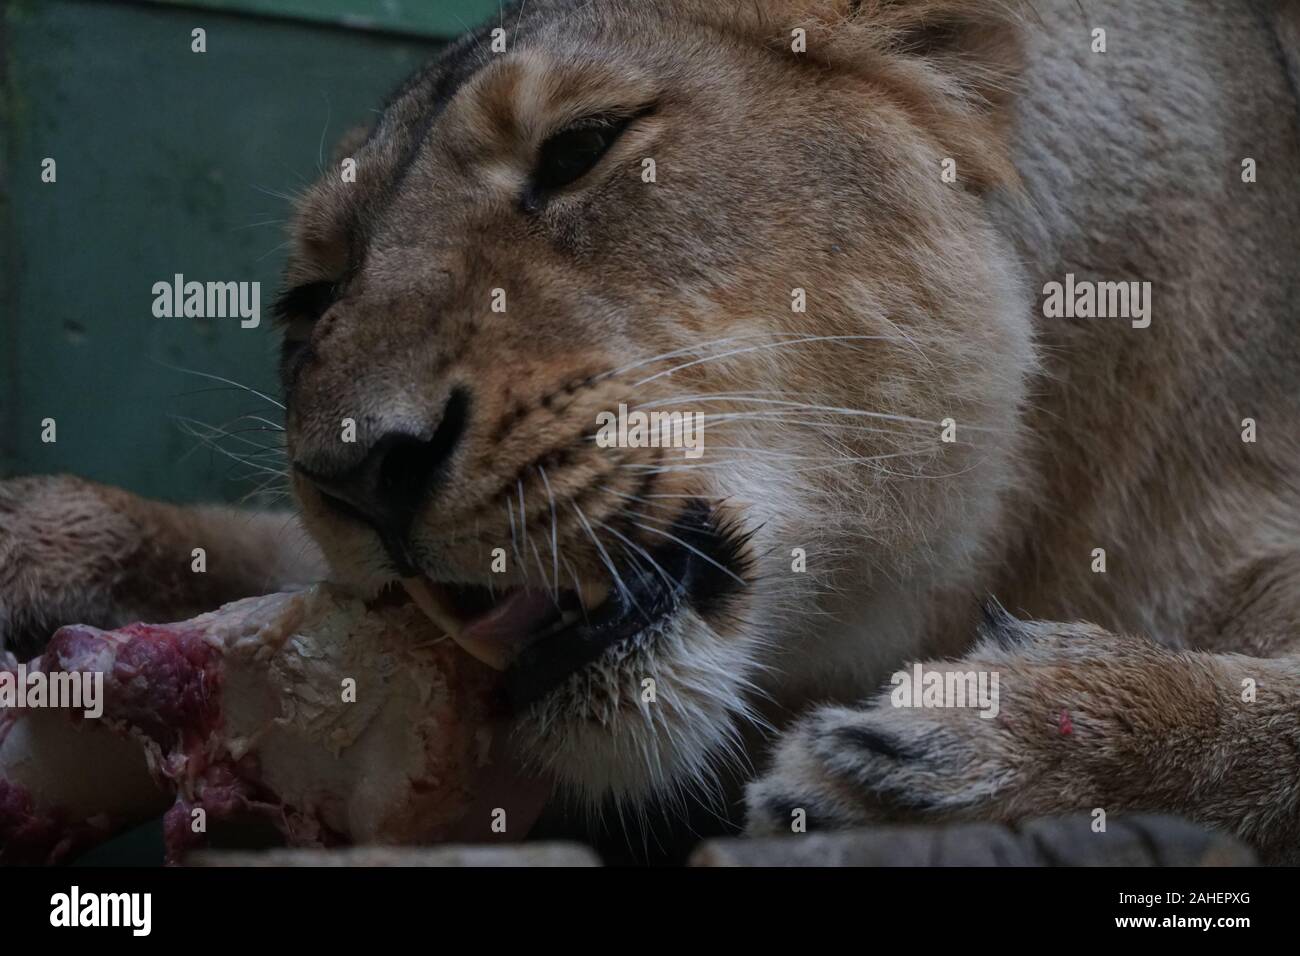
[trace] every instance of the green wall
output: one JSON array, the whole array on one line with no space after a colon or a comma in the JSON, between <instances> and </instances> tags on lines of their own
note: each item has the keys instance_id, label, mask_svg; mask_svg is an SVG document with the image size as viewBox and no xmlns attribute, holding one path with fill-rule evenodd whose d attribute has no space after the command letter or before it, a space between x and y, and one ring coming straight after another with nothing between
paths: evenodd
<instances>
[{"instance_id":1,"label":"green wall","mask_svg":"<svg viewBox=\"0 0 1300 956\"><path fill-rule=\"evenodd\" d=\"M339 135L370 118L392 85L435 53L442 40L498 12L497 0L378 0L210 0L201 4L3 0L0 185L0 474L71 472L169 500L238 500L257 487L249 469L208 449L178 426L178 416L218 426L250 411L276 419L276 408L247 392L173 369L185 367L275 394L276 335L268 317L282 262L287 196L311 181ZM244 330L237 319L154 318L152 285L179 273L198 281L260 281L262 326ZM191 29L206 29L207 53L191 53ZM57 182L40 182L44 157L57 161ZM55 418L57 441L43 443L41 421ZM229 437L227 449L252 450Z\"/></svg>"}]
</instances>

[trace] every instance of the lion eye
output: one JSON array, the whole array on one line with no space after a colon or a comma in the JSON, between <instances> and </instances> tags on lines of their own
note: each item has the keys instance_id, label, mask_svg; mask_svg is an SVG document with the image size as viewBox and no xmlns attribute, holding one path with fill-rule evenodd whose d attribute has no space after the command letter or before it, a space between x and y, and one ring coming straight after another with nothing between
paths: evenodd
<instances>
[{"instance_id":1,"label":"lion eye","mask_svg":"<svg viewBox=\"0 0 1300 956\"><path fill-rule=\"evenodd\" d=\"M617 138L627 123L602 122L567 129L551 137L541 146L534 178L535 188L540 191L559 189L577 180L591 170Z\"/></svg>"},{"instance_id":2,"label":"lion eye","mask_svg":"<svg viewBox=\"0 0 1300 956\"><path fill-rule=\"evenodd\" d=\"M328 281L316 281L288 289L280 294L274 303L273 311L276 318L285 324L304 319L314 321L320 318L333 302L336 291L336 283Z\"/></svg>"}]
</instances>

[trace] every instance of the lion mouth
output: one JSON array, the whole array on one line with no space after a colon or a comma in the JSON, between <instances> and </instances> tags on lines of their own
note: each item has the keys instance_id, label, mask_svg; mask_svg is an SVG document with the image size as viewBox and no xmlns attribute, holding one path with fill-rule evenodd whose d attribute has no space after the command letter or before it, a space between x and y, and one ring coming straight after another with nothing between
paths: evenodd
<instances>
[{"instance_id":1,"label":"lion mouth","mask_svg":"<svg viewBox=\"0 0 1300 956\"><path fill-rule=\"evenodd\" d=\"M437 582L423 576L402 579L402 584L418 606L467 652L504 674L505 692L516 713L525 709L613 649L627 649L655 638L688 606L703 614L717 607L727 596L745 584L742 552L745 537L717 520L715 513L701 506L689 508L654 548L644 548L624 562L614 562L609 581L583 583L580 590L513 587L497 591L481 586Z\"/></svg>"}]
</instances>

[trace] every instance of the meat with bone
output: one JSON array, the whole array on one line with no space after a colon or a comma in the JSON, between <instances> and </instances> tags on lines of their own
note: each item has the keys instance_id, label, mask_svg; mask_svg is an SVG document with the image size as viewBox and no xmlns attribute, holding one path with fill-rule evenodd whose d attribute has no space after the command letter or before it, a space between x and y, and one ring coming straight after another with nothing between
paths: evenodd
<instances>
[{"instance_id":1,"label":"meat with bone","mask_svg":"<svg viewBox=\"0 0 1300 956\"><path fill-rule=\"evenodd\" d=\"M171 861L203 838L201 823L235 814L258 813L274 821L291 845L350 843L419 843L488 833L490 808L466 820L471 809L509 776L498 753L503 732L496 696L498 675L443 637L413 604L372 609L325 586L243 600L189 621L166 625L135 624L112 632L79 625L61 628L29 671L103 674L102 718L64 709L0 709L0 862L58 862L121 829L165 811L164 832ZM512 824L541 808L536 787ZM13 679L19 666L11 657L0 662Z\"/></svg>"}]
</instances>

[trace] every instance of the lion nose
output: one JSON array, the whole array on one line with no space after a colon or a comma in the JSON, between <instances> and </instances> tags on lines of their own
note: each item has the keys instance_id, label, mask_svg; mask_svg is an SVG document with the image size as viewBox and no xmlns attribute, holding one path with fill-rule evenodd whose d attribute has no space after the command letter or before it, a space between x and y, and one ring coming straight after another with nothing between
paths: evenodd
<instances>
[{"instance_id":1,"label":"lion nose","mask_svg":"<svg viewBox=\"0 0 1300 956\"><path fill-rule=\"evenodd\" d=\"M428 438L400 430L392 430L378 435L359 463L337 472L309 469L299 464L294 467L320 490L327 502L338 510L371 524L381 536L387 549L399 560L403 558L411 527L426 499L445 475L448 462L461 440L468 418L468 395L457 389L449 398L436 430Z\"/></svg>"}]
</instances>

